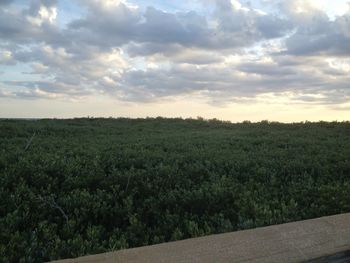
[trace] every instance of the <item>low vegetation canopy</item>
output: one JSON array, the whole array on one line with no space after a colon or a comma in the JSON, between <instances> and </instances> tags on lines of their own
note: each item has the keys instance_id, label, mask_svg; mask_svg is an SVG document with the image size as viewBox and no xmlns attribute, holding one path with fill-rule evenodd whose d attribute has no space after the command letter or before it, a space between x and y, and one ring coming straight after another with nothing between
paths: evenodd
<instances>
[{"instance_id":1,"label":"low vegetation canopy","mask_svg":"<svg viewBox=\"0 0 350 263\"><path fill-rule=\"evenodd\" d=\"M67 120L0 120L0 259L4 262L39 262L153 244L199 236L251 228L340 213L350 211L350 122L328 122L284 124L266 122L233 124L216 120L151 118L145 119L104 119L84 118Z\"/></svg>"}]
</instances>

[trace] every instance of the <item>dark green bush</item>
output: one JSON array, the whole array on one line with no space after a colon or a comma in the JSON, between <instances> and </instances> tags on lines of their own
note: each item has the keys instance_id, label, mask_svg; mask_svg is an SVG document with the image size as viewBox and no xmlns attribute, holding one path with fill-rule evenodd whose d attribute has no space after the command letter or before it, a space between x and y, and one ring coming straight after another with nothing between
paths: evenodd
<instances>
[{"instance_id":1,"label":"dark green bush","mask_svg":"<svg viewBox=\"0 0 350 263\"><path fill-rule=\"evenodd\" d=\"M207 121L201 118L184 120L159 118L137 119L90 119L24 121L16 120L0 120L0 257L3 262L39 262L102 252L211 234L250 228L322 216L350 211L350 123L327 122L286 124L269 122L232 124L214 119Z\"/></svg>"}]
</instances>

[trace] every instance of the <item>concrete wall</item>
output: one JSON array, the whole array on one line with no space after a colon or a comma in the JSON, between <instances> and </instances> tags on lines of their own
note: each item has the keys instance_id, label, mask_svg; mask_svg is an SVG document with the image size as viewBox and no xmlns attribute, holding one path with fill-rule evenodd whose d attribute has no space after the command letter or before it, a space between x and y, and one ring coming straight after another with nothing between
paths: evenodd
<instances>
[{"instance_id":1,"label":"concrete wall","mask_svg":"<svg viewBox=\"0 0 350 263\"><path fill-rule=\"evenodd\" d=\"M331 255L340 252L350 250L350 214L342 214L333 216L260 228L223 234L209 236L137 248L84 257L59 261L54 262L67 263L109 262L132 263L147 263L162 262L166 263L179 262L185 263L194 262L202 263L225 262L260 262L258 263L303 262L315 258Z\"/></svg>"}]
</instances>

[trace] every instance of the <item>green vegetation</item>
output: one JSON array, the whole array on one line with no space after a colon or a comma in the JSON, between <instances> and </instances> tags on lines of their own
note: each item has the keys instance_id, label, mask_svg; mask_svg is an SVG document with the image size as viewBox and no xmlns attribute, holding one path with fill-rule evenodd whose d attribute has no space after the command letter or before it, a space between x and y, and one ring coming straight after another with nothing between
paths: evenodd
<instances>
[{"instance_id":1,"label":"green vegetation","mask_svg":"<svg viewBox=\"0 0 350 263\"><path fill-rule=\"evenodd\" d=\"M281 124L269 122L232 124L215 120L149 119L89 119L67 120L0 120L0 257L3 262L37 262L84 255L205 235L317 217L350 211L350 122Z\"/></svg>"}]
</instances>

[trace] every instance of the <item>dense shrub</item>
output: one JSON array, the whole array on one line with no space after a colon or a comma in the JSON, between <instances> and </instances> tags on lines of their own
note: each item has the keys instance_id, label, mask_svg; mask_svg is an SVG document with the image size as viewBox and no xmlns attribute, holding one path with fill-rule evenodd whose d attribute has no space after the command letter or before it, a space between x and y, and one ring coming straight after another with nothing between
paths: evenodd
<instances>
[{"instance_id":1,"label":"dense shrub","mask_svg":"<svg viewBox=\"0 0 350 263\"><path fill-rule=\"evenodd\" d=\"M232 124L216 120L192 119L94 119L24 121L18 120L0 120L0 257L3 262L38 262L164 242L209 234L225 232L316 217L350 211L350 123L308 123L284 124L267 122Z\"/></svg>"}]
</instances>

